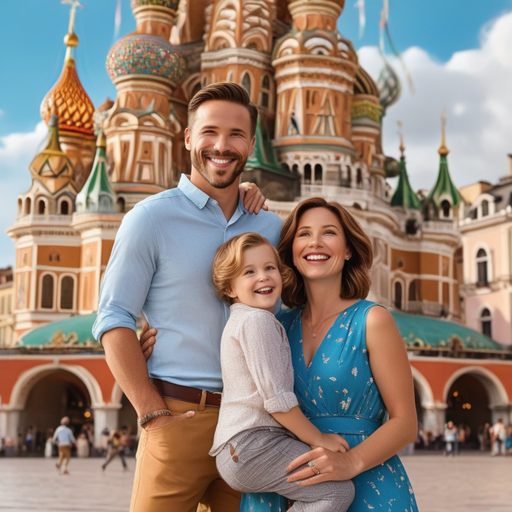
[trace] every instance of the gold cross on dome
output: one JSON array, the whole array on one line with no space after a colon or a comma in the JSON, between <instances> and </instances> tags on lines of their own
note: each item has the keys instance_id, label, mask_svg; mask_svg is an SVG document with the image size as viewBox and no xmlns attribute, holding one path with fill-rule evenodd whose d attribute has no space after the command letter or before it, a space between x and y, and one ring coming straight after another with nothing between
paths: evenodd
<instances>
[{"instance_id":1,"label":"gold cross on dome","mask_svg":"<svg viewBox=\"0 0 512 512\"><path fill-rule=\"evenodd\" d=\"M69 34L72 34L74 30L74 26L76 11L77 7L84 8L84 5L79 2L79 0L61 0L61 4L70 5L71 7L70 13L70 17L68 31Z\"/></svg>"}]
</instances>

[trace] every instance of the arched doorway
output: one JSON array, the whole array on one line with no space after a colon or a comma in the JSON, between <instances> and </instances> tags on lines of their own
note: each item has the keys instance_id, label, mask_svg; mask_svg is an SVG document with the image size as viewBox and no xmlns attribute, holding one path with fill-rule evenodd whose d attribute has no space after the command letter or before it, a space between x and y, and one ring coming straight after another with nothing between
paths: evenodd
<instances>
[{"instance_id":1,"label":"arched doorway","mask_svg":"<svg viewBox=\"0 0 512 512\"><path fill-rule=\"evenodd\" d=\"M59 425L62 416L70 416L70 427L77 437L85 424L94 422L91 407L91 397L85 384L74 374L63 370L56 370L43 376L33 384L26 397L24 408L20 415L19 426L19 432L24 440L30 428L33 435L32 446L26 446L26 450L41 454L44 450L44 446L47 436Z\"/></svg>"},{"instance_id":2,"label":"arched doorway","mask_svg":"<svg viewBox=\"0 0 512 512\"><path fill-rule=\"evenodd\" d=\"M477 376L467 373L457 378L451 385L448 392L446 400L447 405L446 414L446 421L453 421L457 426L464 425L467 431L465 446L469 448L478 448L478 430L486 423L492 423L492 412L490 408L490 398L485 386Z\"/></svg>"}]
</instances>

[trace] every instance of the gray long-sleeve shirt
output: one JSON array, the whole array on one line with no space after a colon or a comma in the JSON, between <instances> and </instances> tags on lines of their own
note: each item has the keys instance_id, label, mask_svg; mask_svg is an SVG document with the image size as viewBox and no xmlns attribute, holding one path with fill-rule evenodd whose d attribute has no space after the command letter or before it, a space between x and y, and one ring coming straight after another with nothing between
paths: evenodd
<instances>
[{"instance_id":1,"label":"gray long-sleeve shirt","mask_svg":"<svg viewBox=\"0 0 512 512\"><path fill-rule=\"evenodd\" d=\"M222 375L224 386L218 423L210 455L215 456L233 436L243 431L263 426L281 426L270 414L278 412L287 412L299 403L293 391L294 379L290 348L284 328L271 312L241 304L233 304L230 309L230 317L222 334L221 347L221 359Z\"/></svg>"}]
</instances>

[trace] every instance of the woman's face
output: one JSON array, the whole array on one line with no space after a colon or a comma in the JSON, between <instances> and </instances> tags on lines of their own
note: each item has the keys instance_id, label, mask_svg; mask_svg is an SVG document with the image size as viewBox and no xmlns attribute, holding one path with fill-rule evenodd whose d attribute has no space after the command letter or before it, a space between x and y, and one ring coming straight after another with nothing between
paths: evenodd
<instances>
[{"instance_id":1,"label":"woman's face","mask_svg":"<svg viewBox=\"0 0 512 512\"><path fill-rule=\"evenodd\" d=\"M299 221L292 248L294 265L305 280L334 279L341 281L341 275L346 259L351 258L351 252L347 244L343 229L336 215L326 208L318 207L307 210L302 216Z\"/></svg>"}]
</instances>

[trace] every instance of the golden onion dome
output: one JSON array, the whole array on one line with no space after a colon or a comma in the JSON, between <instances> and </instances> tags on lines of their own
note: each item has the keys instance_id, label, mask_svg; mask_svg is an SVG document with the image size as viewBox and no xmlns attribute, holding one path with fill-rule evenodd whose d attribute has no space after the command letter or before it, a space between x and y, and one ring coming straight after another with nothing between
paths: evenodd
<instances>
[{"instance_id":1,"label":"golden onion dome","mask_svg":"<svg viewBox=\"0 0 512 512\"><path fill-rule=\"evenodd\" d=\"M41 116L48 125L49 123L52 111L55 107L59 120L59 130L66 132L74 132L89 135L94 135L93 119L94 109L93 104L83 87L76 71L74 59L66 59L62 72L58 80L51 90L47 94L41 104Z\"/></svg>"}]
</instances>

